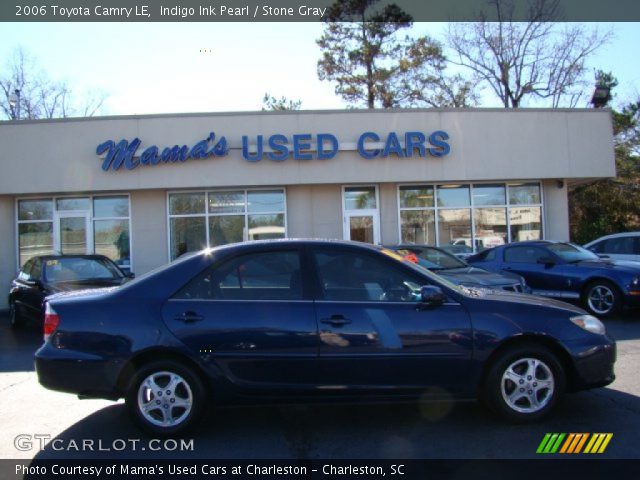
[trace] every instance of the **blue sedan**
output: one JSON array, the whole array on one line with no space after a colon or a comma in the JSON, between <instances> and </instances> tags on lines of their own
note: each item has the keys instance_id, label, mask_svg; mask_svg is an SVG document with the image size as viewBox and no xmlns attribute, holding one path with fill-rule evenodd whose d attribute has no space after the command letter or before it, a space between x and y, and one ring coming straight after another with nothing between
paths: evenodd
<instances>
[{"instance_id":1,"label":"blue sedan","mask_svg":"<svg viewBox=\"0 0 640 480\"><path fill-rule=\"evenodd\" d=\"M125 400L128 411L139 426L154 436L179 435L195 424L211 403L228 404L267 402L365 400L469 400L480 398L490 409L507 420L519 422L540 420L551 412L565 392L604 386L614 381L615 344L600 321L575 306L530 295L457 286L408 261L388 249L358 243L314 240L280 240L242 243L220 247L182 258L118 288L58 294L47 299L44 328L45 342L36 353L36 369L41 385L81 396Z\"/></svg>"},{"instance_id":2,"label":"blue sedan","mask_svg":"<svg viewBox=\"0 0 640 480\"><path fill-rule=\"evenodd\" d=\"M570 243L547 241L518 242L484 251L468 259L468 263L495 272L511 272L523 276L534 294L550 297L578 301L593 314L604 317L616 314L623 306L634 307L640 306L640 266L637 262L617 261L599 257L586 249Z\"/></svg>"}]
</instances>

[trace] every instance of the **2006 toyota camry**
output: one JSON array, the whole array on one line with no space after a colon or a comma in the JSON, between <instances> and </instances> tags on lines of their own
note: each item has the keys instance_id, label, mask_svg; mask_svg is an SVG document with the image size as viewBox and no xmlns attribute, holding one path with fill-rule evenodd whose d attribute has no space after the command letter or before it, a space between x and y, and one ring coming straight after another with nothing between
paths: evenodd
<instances>
[{"instance_id":1,"label":"2006 toyota camry","mask_svg":"<svg viewBox=\"0 0 640 480\"><path fill-rule=\"evenodd\" d=\"M615 344L606 334L602 323L579 308L557 301L514 293L456 286L383 248L354 243L316 240L284 240L243 243L220 247L183 258L120 287L55 295L47 300L44 345L36 352L36 367L41 384L52 389L75 393L82 397L123 398L137 424L154 435L178 434L194 424L209 402L225 403L354 399L362 400L480 398L496 413L511 421L533 421L548 415L565 392L607 385L614 380Z\"/></svg>"}]
</instances>

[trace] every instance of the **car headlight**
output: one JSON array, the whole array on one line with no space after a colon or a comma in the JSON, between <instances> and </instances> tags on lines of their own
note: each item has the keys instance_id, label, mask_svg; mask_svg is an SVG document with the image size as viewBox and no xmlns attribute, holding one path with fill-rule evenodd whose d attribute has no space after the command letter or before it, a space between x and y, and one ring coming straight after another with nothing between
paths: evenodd
<instances>
[{"instance_id":1,"label":"car headlight","mask_svg":"<svg viewBox=\"0 0 640 480\"><path fill-rule=\"evenodd\" d=\"M636 288L640 286L640 277L636 277L632 280L631 285L632 287L636 287Z\"/></svg>"},{"instance_id":2,"label":"car headlight","mask_svg":"<svg viewBox=\"0 0 640 480\"><path fill-rule=\"evenodd\" d=\"M570 317L571 321L578 326L590 332L597 334L603 335L606 333L606 329L604 325L600 320L593 316L589 315L580 315L578 316Z\"/></svg>"}]
</instances>

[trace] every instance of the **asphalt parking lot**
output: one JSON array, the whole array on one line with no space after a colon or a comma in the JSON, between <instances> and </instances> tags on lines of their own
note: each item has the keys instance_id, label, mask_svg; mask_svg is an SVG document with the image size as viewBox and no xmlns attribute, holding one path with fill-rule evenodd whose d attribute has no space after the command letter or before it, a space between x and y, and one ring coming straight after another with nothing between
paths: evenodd
<instances>
[{"instance_id":1,"label":"asphalt parking lot","mask_svg":"<svg viewBox=\"0 0 640 480\"><path fill-rule=\"evenodd\" d=\"M79 400L72 395L49 391L39 386L33 367L33 353L41 342L41 332L35 327L15 332L9 328L6 316L0 316L0 458L45 459L72 458L176 458L301 459L467 458L532 458L546 432L611 432L614 436L601 458L640 458L640 380L637 373L640 362L640 315L633 313L606 322L608 330L618 342L617 380L609 387L567 396L556 415L542 423L527 427L500 423L475 403L453 405L449 404L347 405L230 408L214 412L184 444L153 444L130 423L122 403L97 400ZM48 446L41 451L41 443Z\"/></svg>"}]
</instances>

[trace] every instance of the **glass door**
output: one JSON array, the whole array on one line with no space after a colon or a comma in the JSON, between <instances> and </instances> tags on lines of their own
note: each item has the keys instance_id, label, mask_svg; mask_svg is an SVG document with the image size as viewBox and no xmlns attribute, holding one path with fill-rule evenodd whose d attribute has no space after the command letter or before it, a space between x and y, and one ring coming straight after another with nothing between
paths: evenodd
<instances>
[{"instance_id":1,"label":"glass door","mask_svg":"<svg viewBox=\"0 0 640 480\"><path fill-rule=\"evenodd\" d=\"M347 240L376 244L380 244L379 218L377 188L374 186L355 186L351 187L344 187L343 194L344 223L343 227L344 237Z\"/></svg>"},{"instance_id":2,"label":"glass door","mask_svg":"<svg viewBox=\"0 0 640 480\"><path fill-rule=\"evenodd\" d=\"M90 212L86 211L68 211L66 212L56 212L54 226L54 249L61 254L86 254L90 253L92 243L90 227Z\"/></svg>"}]
</instances>

